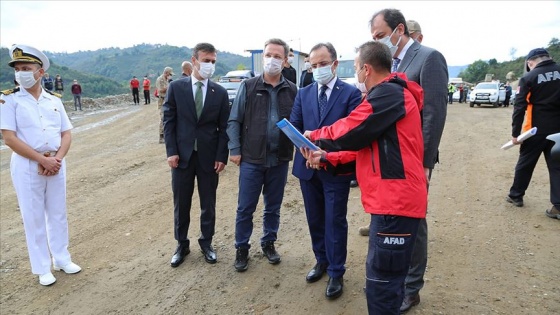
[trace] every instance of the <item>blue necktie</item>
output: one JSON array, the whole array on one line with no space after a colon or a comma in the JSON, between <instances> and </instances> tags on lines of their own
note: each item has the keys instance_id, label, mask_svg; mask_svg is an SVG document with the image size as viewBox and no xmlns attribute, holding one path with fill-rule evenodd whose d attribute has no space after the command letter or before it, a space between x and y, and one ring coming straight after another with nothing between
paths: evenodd
<instances>
[{"instance_id":1,"label":"blue necktie","mask_svg":"<svg viewBox=\"0 0 560 315\"><path fill-rule=\"evenodd\" d=\"M323 85L320 92L319 97L318 104L319 102L319 108L320 118L323 118L327 105L327 98L326 93L325 93L328 88L328 86L327 85Z\"/></svg>"},{"instance_id":2,"label":"blue necktie","mask_svg":"<svg viewBox=\"0 0 560 315\"><path fill-rule=\"evenodd\" d=\"M398 67L400 62L400 59L398 58L393 58L392 70L391 71L392 73L397 72Z\"/></svg>"}]
</instances>

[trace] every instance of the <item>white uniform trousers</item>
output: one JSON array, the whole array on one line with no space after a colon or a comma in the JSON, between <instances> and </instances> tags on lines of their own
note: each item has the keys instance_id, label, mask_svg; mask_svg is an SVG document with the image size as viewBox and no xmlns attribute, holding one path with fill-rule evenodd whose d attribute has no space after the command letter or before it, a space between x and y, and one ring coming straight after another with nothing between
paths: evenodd
<instances>
[{"instance_id":1,"label":"white uniform trousers","mask_svg":"<svg viewBox=\"0 0 560 315\"><path fill-rule=\"evenodd\" d=\"M71 262L71 257L67 248L69 240L66 207L66 167L64 159L58 175L49 176L38 175L38 163L14 153L12 155L10 169L23 221L32 273L40 275L51 272L51 266L52 262L59 266L63 266Z\"/></svg>"}]
</instances>

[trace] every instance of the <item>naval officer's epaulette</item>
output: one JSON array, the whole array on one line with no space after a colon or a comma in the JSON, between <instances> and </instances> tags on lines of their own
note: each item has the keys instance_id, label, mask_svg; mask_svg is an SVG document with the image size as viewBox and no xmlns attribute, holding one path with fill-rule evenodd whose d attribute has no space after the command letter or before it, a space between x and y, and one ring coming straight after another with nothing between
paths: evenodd
<instances>
[{"instance_id":1,"label":"naval officer's epaulette","mask_svg":"<svg viewBox=\"0 0 560 315\"><path fill-rule=\"evenodd\" d=\"M9 95L19 91L20 89L20 87L14 87L16 88L0 91L0 94L7 95Z\"/></svg>"},{"instance_id":2,"label":"naval officer's epaulette","mask_svg":"<svg viewBox=\"0 0 560 315\"><path fill-rule=\"evenodd\" d=\"M62 98L62 95L58 93L53 92L45 89L46 92L50 94L59 98Z\"/></svg>"}]
</instances>

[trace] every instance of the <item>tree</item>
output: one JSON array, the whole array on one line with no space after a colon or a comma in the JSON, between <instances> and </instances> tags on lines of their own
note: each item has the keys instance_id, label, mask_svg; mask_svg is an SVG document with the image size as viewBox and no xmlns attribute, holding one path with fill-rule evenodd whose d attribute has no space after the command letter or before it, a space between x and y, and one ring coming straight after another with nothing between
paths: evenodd
<instances>
[{"instance_id":1,"label":"tree","mask_svg":"<svg viewBox=\"0 0 560 315\"><path fill-rule=\"evenodd\" d=\"M553 37L549 43L549 46L553 46L558 45L560 44L560 40L559 39L554 37L554 39Z\"/></svg>"},{"instance_id":2,"label":"tree","mask_svg":"<svg viewBox=\"0 0 560 315\"><path fill-rule=\"evenodd\" d=\"M460 73L459 76L463 78L464 81L470 82L474 82L483 81L487 72L489 68L489 64L486 62L481 60L477 60Z\"/></svg>"},{"instance_id":3,"label":"tree","mask_svg":"<svg viewBox=\"0 0 560 315\"><path fill-rule=\"evenodd\" d=\"M497 61L495 58L493 58L489 60L488 63L490 66L494 66L497 65L498 62Z\"/></svg>"},{"instance_id":4,"label":"tree","mask_svg":"<svg viewBox=\"0 0 560 315\"><path fill-rule=\"evenodd\" d=\"M514 60L515 58L516 52L517 54L517 49L513 47L511 49L510 47L510 51L509 54L511 58L511 60Z\"/></svg>"}]
</instances>

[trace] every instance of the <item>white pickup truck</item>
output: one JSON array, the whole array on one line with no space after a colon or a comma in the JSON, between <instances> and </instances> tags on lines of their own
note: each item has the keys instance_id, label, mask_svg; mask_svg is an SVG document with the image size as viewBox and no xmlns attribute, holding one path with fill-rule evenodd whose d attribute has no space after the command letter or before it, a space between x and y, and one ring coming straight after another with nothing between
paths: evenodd
<instances>
[{"instance_id":1,"label":"white pickup truck","mask_svg":"<svg viewBox=\"0 0 560 315\"><path fill-rule=\"evenodd\" d=\"M469 102L470 100L470 107L474 107L475 103L478 107L482 104L489 104L493 106L493 107L497 107L505 101L505 87L498 81L493 81L491 82L482 82L476 85L474 89L470 93Z\"/></svg>"}]
</instances>

